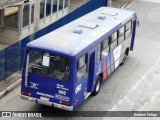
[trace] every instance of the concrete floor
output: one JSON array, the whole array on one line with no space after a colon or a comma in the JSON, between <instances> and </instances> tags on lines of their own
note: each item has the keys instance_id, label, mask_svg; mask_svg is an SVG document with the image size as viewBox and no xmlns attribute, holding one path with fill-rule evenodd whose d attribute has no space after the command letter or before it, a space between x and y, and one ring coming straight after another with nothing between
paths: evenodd
<instances>
[{"instance_id":1,"label":"concrete floor","mask_svg":"<svg viewBox=\"0 0 160 120\"><path fill-rule=\"evenodd\" d=\"M159 22L160 14L160 3L157 3L158 0L137 0L129 9L136 11L138 15L140 21L140 25L137 29L136 39L135 44L135 48L133 52L131 52L124 65L120 67L110 76L108 80L103 83L100 92L97 96L93 97L89 97L77 110L78 111L133 111L160 111L160 86L159 88L160 80L160 38L159 34L160 28L160 20ZM40 110L43 111L49 110L54 112L54 108L34 103L28 101L24 101L19 98L20 86L0 100L0 111L8 110L17 111L36 111ZM123 120L145 120L152 119L154 118L119 118ZM109 119L113 120L117 120L118 118L107 118L102 117L100 118L84 118L89 120L98 120L96 119L103 120ZM62 117L58 119L67 120L77 119L80 120L85 119L81 117L75 118L64 118ZM42 118L42 120L47 119L57 119L55 118ZM12 120L17 120L17 118L12 118ZM160 118L156 118L153 120L157 120ZM22 120L27 119L25 118L21 118Z\"/></svg>"}]
</instances>

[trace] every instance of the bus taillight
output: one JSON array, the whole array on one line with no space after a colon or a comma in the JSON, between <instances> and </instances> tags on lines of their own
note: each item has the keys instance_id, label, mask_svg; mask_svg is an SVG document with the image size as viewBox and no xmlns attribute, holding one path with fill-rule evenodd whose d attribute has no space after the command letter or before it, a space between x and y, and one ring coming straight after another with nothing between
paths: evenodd
<instances>
[{"instance_id":1,"label":"bus taillight","mask_svg":"<svg viewBox=\"0 0 160 120\"><path fill-rule=\"evenodd\" d=\"M30 96L30 93L28 92L21 92L22 95Z\"/></svg>"},{"instance_id":2,"label":"bus taillight","mask_svg":"<svg viewBox=\"0 0 160 120\"><path fill-rule=\"evenodd\" d=\"M64 105L69 105L69 102L63 101L60 103Z\"/></svg>"}]
</instances>

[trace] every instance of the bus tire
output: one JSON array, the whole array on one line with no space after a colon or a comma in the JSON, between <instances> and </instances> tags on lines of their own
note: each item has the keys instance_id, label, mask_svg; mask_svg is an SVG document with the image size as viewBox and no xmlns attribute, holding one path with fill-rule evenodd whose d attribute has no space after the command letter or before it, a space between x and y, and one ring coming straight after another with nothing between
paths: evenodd
<instances>
[{"instance_id":1,"label":"bus tire","mask_svg":"<svg viewBox=\"0 0 160 120\"><path fill-rule=\"evenodd\" d=\"M127 48L125 52L126 55L129 56L129 48Z\"/></svg>"},{"instance_id":2,"label":"bus tire","mask_svg":"<svg viewBox=\"0 0 160 120\"><path fill-rule=\"evenodd\" d=\"M121 63L119 64L122 65L125 63L126 57L127 55L125 53Z\"/></svg>"},{"instance_id":3,"label":"bus tire","mask_svg":"<svg viewBox=\"0 0 160 120\"><path fill-rule=\"evenodd\" d=\"M92 93L93 96L95 96L99 93L101 86L101 77L99 75L96 81L96 83L94 89Z\"/></svg>"},{"instance_id":4,"label":"bus tire","mask_svg":"<svg viewBox=\"0 0 160 120\"><path fill-rule=\"evenodd\" d=\"M125 63L126 57L127 56L129 55L129 48L127 48L124 54L122 62L119 64L122 65Z\"/></svg>"}]
</instances>

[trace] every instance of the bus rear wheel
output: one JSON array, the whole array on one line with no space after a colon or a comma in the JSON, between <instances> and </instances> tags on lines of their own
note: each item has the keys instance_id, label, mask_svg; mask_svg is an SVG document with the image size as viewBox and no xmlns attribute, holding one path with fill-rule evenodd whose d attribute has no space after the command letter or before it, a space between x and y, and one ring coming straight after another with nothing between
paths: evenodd
<instances>
[{"instance_id":1,"label":"bus rear wheel","mask_svg":"<svg viewBox=\"0 0 160 120\"><path fill-rule=\"evenodd\" d=\"M127 48L125 52L121 63L119 64L122 65L125 63L126 57L127 56L129 55L129 48Z\"/></svg>"},{"instance_id":2,"label":"bus rear wheel","mask_svg":"<svg viewBox=\"0 0 160 120\"><path fill-rule=\"evenodd\" d=\"M127 55L125 53L121 63L119 64L122 65L125 63L126 57Z\"/></svg>"},{"instance_id":3,"label":"bus rear wheel","mask_svg":"<svg viewBox=\"0 0 160 120\"><path fill-rule=\"evenodd\" d=\"M94 86L94 91L92 93L93 96L95 96L99 93L101 85L101 77L99 76L96 81L95 88Z\"/></svg>"}]
</instances>

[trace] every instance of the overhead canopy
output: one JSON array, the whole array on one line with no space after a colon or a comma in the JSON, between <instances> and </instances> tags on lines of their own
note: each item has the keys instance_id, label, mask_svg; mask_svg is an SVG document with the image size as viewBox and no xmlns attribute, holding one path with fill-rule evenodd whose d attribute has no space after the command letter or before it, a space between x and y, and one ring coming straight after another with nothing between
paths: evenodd
<instances>
[{"instance_id":1,"label":"overhead canopy","mask_svg":"<svg viewBox=\"0 0 160 120\"><path fill-rule=\"evenodd\" d=\"M13 6L21 2L24 2L26 0L0 0L0 9L3 9L7 7Z\"/></svg>"}]
</instances>

